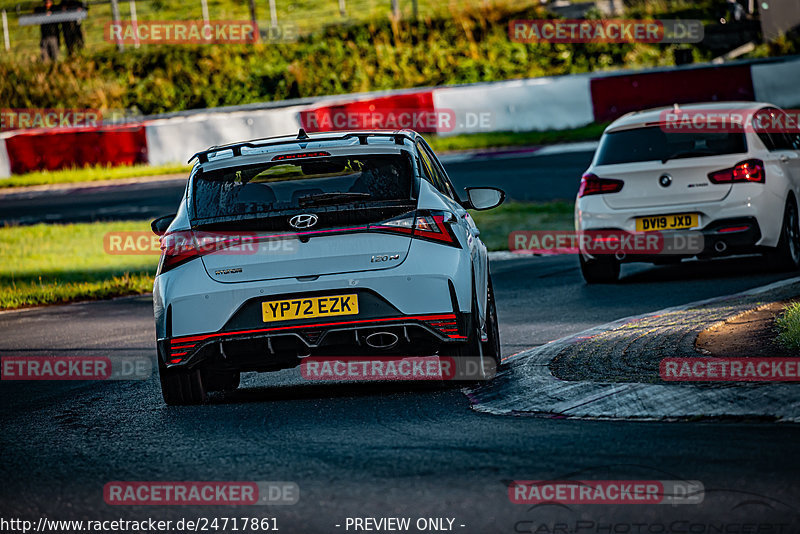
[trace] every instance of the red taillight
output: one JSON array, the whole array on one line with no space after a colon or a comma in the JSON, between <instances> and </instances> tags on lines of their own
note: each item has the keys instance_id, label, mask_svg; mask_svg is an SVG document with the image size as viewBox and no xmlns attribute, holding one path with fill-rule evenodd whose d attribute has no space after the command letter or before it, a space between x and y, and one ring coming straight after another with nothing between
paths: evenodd
<instances>
[{"instance_id":1,"label":"red taillight","mask_svg":"<svg viewBox=\"0 0 800 534\"><path fill-rule=\"evenodd\" d=\"M460 335L458 323L454 314L450 315L444 316L441 318L426 320L425 322L435 329L452 339L461 339L465 336Z\"/></svg>"},{"instance_id":2,"label":"red taillight","mask_svg":"<svg viewBox=\"0 0 800 534\"><path fill-rule=\"evenodd\" d=\"M168 362L171 364L177 364L185 360L190 353L194 352L198 342L188 342L174 339L170 341L168 357Z\"/></svg>"},{"instance_id":3,"label":"red taillight","mask_svg":"<svg viewBox=\"0 0 800 534\"><path fill-rule=\"evenodd\" d=\"M765 171L763 161L756 159L752 159L737 163L734 167L713 172L708 174L708 177L711 182L716 184L754 182L761 183L765 183Z\"/></svg>"},{"instance_id":4,"label":"red taillight","mask_svg":"<svg viewBox=\"0 0 800 534\"><path fill-rule=\"evenodd\" d=\"M243 234L227 232L217 233L211 233L199 231L184 230L169 233L161 237L160 241L162 253L161 260L157 271L157 275L164 273L195 258L208 254L218 253L243 254L256 253L257 249L252 248L262 240L268 240L280 236L258 236L248 233Z\"/></svg>"},{"instance_id":5,"label":"red taillight","mask_svg":"<svg viewBox=\"0 0 800 534\"><path fill-rule=\"evenodd\" d=\"M582 177L578 194L579 198L590 195L600 194L615 193L622 190L624 183L622 180L600 178L592 173L585 173Z\"/></svg>"},{"instance_id":6,"label":"red taillight","mask_svg":"<svg viewBox=\"0 0 800 534\"><path fill-rule=\"evenodd\" d=\"M425 239L448 244L459 246L458 242L448 222L456 217L448 212L418 210L370 226L370 230L396 232L410 235L415 238Z\"/></svg>"},{"instance_id":7,"label":"red taillight","mask_svg":"<svg viewBox=\"0 0 800 534\"><path fill-rule=\"evenodd\" d=\"M370 230L393 232L408 234L412 234L414 229L415 212L410 212L369 226Z\"/></svg>"},{"instance_id":8,"label":"red taillight","mask_svg":"<svg viewBox=\"0 0 800 534\"><path fill-rule=\"evenodd\" d=\"M415 237L453 244L457 243L455 238L449 225L445 222L449 217L453 217L452 214L436 213L425 214L425 212L420 212L417 214L414 232Z\"/></svg>"},{"instance_id":9,"label":"red taillight","mask_svg":"<svg viewBox=\"0 0 800 534\"><path fill-rule=\"evenodd\" d=\"M318 157L330 156L330 153L322 151L318 151L316 152L308 152L288 154L284 154L273 157L271 161L275 161L295 159L305 158Z\"/></svg>"},{"instance_id":10,"label":"red taillight","mask_svg":"<svg viewBox=\"0 0 800 534\"><path fill-rule=\"evenodd\" d=\"M749 230L750 226L748 225L743 225L745 226L740 226L728 227L720 229L716 232L721 233L734 233Z\"/></svg>"},{"instance_id":11,"label":"red taillight","mask_svg":"<svg viewBox=\"0 0 800 534\"><path fill-rule=\"evenodd\" d=\"M183 231L164 235L161 239L161 245L162 255L157 269L156 276L169 271L199 256L198 248L197 248L193 234L189 231Z\"/></svg>"}]
</instances>

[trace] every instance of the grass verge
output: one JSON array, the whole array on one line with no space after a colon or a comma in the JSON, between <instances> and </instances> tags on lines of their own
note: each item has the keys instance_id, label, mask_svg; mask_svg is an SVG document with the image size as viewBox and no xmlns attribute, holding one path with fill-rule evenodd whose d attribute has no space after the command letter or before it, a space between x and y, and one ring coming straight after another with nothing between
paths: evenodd
<instances>
[{"instance_id":1,"label":"grass verge","mask_svg":"<svg viewBox=\"0 0 800 534\"><path fill-rule=\"evenodd\" d=\"M593 124L584 127L566 130L538 132L501 132L457 135L442 137L434 135L425 135L426 139L435 151L460 150L520 146L528 146L592 140L599 139L606 124ZM100 166L52 171L41 171L20 175L15 175L7 179L0 179L0 188L5 188L40 185L89 182L174 174L183 174L187 176L192 167L175 163L174 165L152 166L143 165L112 167Z\"/></svg>"},{"instance_id":2,"label":"grass verge","mask_svg":"<svg viewBox=\"0 0 800 534\"><path fill-rule=\"evenodd\" d=\"M170 165L153 166L141 165L112 167L108 166L98 166L50 171L40 171L19 175L14 175L6 179L0 179L0 188L6 188L26 186L55 184L76 183L100 181L177 174L183 174L187 176L191 167L186 165L174 164Z\"/></svg>"},{"instance_id":3,"label":"grass verge","mask_svg":"<svg viewBox=\"0 0 800 534\"><path fill-rule=\"evenodd\" d=\"M0 228L0 309L10 309L83 300L100 299L151 291L158 257L154 255L111 255L104 252L103 237L106 232L150 230L148 221L126 221L122 222L57 225L40 224L31 226Z\"/></svg>"},{"instance_id":4,"label":"grass verge","mask_svg":"<svg viewBox=\"0 0 800 534\"><path fill-rule=\"evenodd\" d=\"M786 346L792 349L800 350L800 302L795 302L786 307L783 314L776 319L776 323L780 329L779 340Z\"/></svg>"},{"instance_id":5,"label":"grass verge","mask_svg":"<svg viewBox=\"0 0 800 534\"><path fill-rule=\"evenodd\" d=\"M506 203L492 210L471 212L472 216L481 232L481 238L490 251L498 251L509 250L508 241L508 236L511 231L542 230L574 230L573 214L574 206L572 202L557 201L545 203Z\"/></svg>"}]
</instances>

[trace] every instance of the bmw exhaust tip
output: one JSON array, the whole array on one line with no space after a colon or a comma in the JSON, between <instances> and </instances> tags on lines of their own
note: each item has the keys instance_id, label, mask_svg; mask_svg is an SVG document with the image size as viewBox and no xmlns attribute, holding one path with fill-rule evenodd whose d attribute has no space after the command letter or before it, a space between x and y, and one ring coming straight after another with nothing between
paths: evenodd
<instances>
[{"instance_id":1,"label":"bmw exhaust tip","mask_svg":"<svg viewBox=\"0 0 800 534\"><path fill-rule=\"evenodd\" d=\"M716 252L720 253L724 252L727 248L727 244L723 241L718 241L714 244L714 248Z\"/></svg>"},{"instance_id":2,"label":"bmw exhaust tip","mask_svg":"<svg viewBox=\"0 0 800 534\"><path fill-rule=\"evenodd\" d=\"M393 347L398 343L399 339L397 335L391 332L385 331L380 331L369 334L365 339L365 343L370 347L376 349L389 349Z\"/></svg>"}]
</instances>

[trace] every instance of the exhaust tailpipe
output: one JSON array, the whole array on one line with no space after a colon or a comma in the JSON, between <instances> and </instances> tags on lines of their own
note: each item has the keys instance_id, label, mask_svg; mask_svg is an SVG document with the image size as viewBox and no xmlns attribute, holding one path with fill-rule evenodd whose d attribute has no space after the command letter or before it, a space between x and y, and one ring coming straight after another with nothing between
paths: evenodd
<instances>
[{"instance_id":1,"label":"exhaust tailpipe","mask_svg":"<svg viewBox=\"0 0 800 534\"><path fill-rule=\"evenodd\" d=\"M714 248L716 252L720 253L724 252L727 248L727 244L723 241L718 241L714 244Z\"/></svg>"},{"instance_id":2,"label":"exhaust tailpipe","mask_svg":"<svg viewBox=\"0 0 800 534\"><path fill-rule=\"evenodd\" d=\"M391 332L383 331L379 331L368 335L365 339L365 342L369 347L377 349L389 349L393 347L398 343L399 339L397 335Z\"/></svg>"},{"instance_id":3,"label":"exhaust tailpipe","mask_svg":"<svg viewBox=\"0 0 800 534\"><path fill-rule=\"evenodd\" d=\"M615 254L615 258L619 261L623 261L626 257L626 253L622 252L616 252Z\"/></svg>"}]
</instances>

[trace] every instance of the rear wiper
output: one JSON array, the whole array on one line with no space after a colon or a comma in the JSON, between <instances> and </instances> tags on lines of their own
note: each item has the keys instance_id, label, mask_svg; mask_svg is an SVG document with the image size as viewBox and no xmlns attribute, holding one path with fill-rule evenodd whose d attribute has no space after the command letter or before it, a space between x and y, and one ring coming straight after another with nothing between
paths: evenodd
<instances>
[{"instance_id":1,"label":"rear wiper","mask_svg":"<svg viewBox=\"0 0 800 534\"><path fill-rule=\"evenodd\" d=\"M298 198L298 205L303 206L316 205L334 202L351 201L365 200L372 197L369 193L343 192L331 192L329 193L325 193L306 195Z\"/></svg>"},{"instance_id":2,"label":"rear wiper","mask_svg":"<svg viewBox=\"0 0 800 534\"><path fill-rule=\"evenodd\" d=\"M668 160L673 159L689 157L707 155L712 154L712 151L701 151L695 150L693 151L682 151L676 152L662 159L662 163L666 163Z\"/></svg>"}]
</instances>

